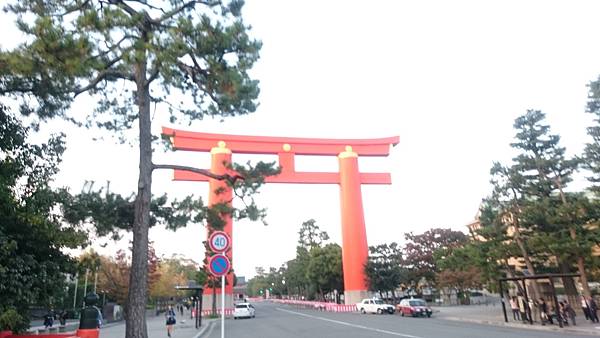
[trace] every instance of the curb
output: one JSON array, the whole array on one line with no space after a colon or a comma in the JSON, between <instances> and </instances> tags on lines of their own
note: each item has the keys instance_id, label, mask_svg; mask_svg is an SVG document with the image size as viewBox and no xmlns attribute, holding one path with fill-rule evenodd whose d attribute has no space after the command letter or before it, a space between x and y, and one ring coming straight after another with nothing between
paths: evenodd
<instances>
[{"instance_id":1,"label":"curb","mask_svg":"<svg viewBox=\"0 0 600 338\"><path fill-rule=\"evenodd\" d=\"M573 329L569 327L565 328L561 328L557 326L545 326L522 324L515 324L511 323L501 322L490 320L483 320L467 318L451 317L438 317L438 319L454 321L468 322L489 325L507 327L520 329L524 329L542 331L550 331L566 333L577 334L600 336L600 330L586 329L581 330L577 329Z\"/></svg>"},{"instance_id":2,"label":"curb","mask_svg":"<svg viewBox=\"0 0 600 338\"><path fill-rule=\"evenodd\" d=\"M208 321L207 325L203 326L200 330L193 338L197 338L201 337L202 334L211 327L214 326L215 320L208 320Z\"/></svg>"}]
</instances>

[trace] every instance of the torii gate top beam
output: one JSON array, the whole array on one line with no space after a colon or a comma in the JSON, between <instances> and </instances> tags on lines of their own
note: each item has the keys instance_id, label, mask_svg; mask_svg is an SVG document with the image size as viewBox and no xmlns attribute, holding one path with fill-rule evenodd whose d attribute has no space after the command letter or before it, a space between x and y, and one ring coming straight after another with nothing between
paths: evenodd
<instances>
[{"instance_id":1,"label":"torii gate top beam","mask_svg":"<svg viewBox=\"0 0 600 338\"><path fill-rule=\"evenodd\" d=\"M171 137L173 146L175 150L204 151L208 152L221 141L225 141L228 147L233 153L252 154L278 154L284 151L283 146L287 145L295 155L337 155L344 151L346 146L350 146L360 156L389 156L390 145L395 145L399 143L399 136L385 138L371 139L330 139L308 138L274 137L231 135L192 132L163 127L162 134Z\"/></svg>"},{"instance_id":2,"label":"torii gate top beam","mask_svg":"<svg viewBox=\"0 0 600 338\"><path fill-rule=\"evenodd\" d=\"M339 172L296 172L294 155L302 155L337 156L344 152L350 151L357 156L377 156L384 157L389 155L390 145L395 145L399 143L399 136L393 137L373 139L328 139L277 137L247 136L205 133L185 131L163 127L163 135L169 137L175 150L210 152L221 144L226 145L227 149L233 153L248 154L277 154L282 171L279 175L265 178L265 182L277 183L340 184ZM359 173L360 184L391 184L391 177L389 173ZM188 171L180 170L174 170L174 180L181 181L209 181L208 177Z\"/></svg>"}]
</instances>

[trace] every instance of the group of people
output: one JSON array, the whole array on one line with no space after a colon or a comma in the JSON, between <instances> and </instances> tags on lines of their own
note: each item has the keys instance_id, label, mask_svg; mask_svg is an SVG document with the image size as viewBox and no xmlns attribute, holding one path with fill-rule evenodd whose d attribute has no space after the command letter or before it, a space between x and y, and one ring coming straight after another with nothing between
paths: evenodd
<instances>
[{"instance_id":1,"label":"group of people","mask_svg":"<svg viewBox=\"0 0 600 338\"><path fill-rule=\"evenodd\" d=\"M598 313L597 315L598 306L594 299L590 297L587 299L583 297L582 296L581 305L582 309L584 313L586 320L590 320L595 323L599 323Z\"/></svg>"},{"instance_id":2,"label":"group of people","mask_svg":"<svg viewBox=\"0 0 600 338\"><path fill-rule=\"evenodd\" d=\"M50 310L44 317L43 325L44 325L46 329L50 327L53 327L55 318L57 316L54 310ZM66 324L66 311L62 311L58 316L59 322L62 327Z\"/></svg>"},{"instance_id":3,"label":"group of people","mask_svg":"<svg viewBox=\"0 0 600 338\"><path fill-rule=\"evenodd\" d=\"M558 312L552 303L547 303L544 298L540 297L537 301L529 300L528 303L523 296L519 294L518 296L513 296L510 300L510 304L514 321L534 321L532 311L538 313L540 321L544 326L546 323L553 324L555 320L564 325L576 325L576 312L567 300L561 300L558 304ZM590 297L582 297L581 304L586 319L596 323L598 322L598 314L597 316L598 306L594 299Z\"/></svg>"}]
</instances>

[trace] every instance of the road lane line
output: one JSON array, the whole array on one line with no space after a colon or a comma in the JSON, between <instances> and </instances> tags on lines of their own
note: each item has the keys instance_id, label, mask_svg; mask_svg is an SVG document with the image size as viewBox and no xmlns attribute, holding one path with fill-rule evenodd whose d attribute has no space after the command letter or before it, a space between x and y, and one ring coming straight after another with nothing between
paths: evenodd
<instances>
[{"instance_id":1,"label":"road lane line","mask_svg":"<svg viewBox=\"0 0 600 338\"><path fill-rule=\"evenodd\" d=\"M354 324L346 322L320 317L307 314L288 310L280 308L276 308L277 310L306 317L330 322L338 324L366 330L373 331L390 335L405 337L410 338L422 338L422 337L406 334L379 329L369 327L361 325Z\"/></svg>"}]
</instances>

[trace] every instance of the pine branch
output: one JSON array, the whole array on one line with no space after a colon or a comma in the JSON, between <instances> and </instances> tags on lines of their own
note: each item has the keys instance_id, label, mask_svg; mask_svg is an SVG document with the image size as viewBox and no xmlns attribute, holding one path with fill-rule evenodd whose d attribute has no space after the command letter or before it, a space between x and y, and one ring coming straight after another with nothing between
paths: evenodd
<instances>
[{"instance_id":1,"label":"pine branch","mask_svg":"<svg viewBox=\"0 0 600 338\"><path fill-rule=\"evenodd\" d=\"M238 180L244 180L244 177L240 175L234 175L226 174L218 175L211 172L209 170L192 167L186 166L166 164L153 164L153 169L166 169L181 170L188 171L200 174L217 180L221 180L221 181L225 180L233 184Z\"/></svg>"},{"instance_id":2,"label":"pine branch","mask_svg":"<svg viewBox=\"0 0 600 338\"><path fill-rule=\"evenodd\" d=\"M186 3L181 6L170 11L156 20L156 19L152 20L153 25L154 24L160 24L165 21L171 18L189 8L193 8L196 4L202 4L211 7L221 4L221 2L219 1L205 1L193 0L195 1L190 1Z\"/></svg>"},{"instance_id":3,"label":"pine branch","mask_svg":"<svg viewBox=\"0 0 600 338\"><path fill-rule=\"evenodd\" d=\"M79 11L83 9L89 4L91 0L85 0L79 5L68 8L65 12L58 14L52 15L50 15L54 17L58 17L62 18L72 13Z\"/></svg>"},{"instance_id":4,"label":"pine branch","mask_svg":"<svg viewBox=\"0 0 600 338\"><path fill-rule=\"evenodd\" d=\"M119 78L133 81L134 79L133 75L122 72L117 70L111 69L106 69L101 71L100 71L98 75L86 85L82 87L77 87L72 91L75 97L79 95L96 87L100 81L105 80L113 79L115 78Z\"/></svg>"},{"instance_id":5,"label":"pine branch","mask_svg":"<svg viewBox=\"0 0 600 338\"><path fill-rule=\"evenodd\" d=\"M149 8L154 10L158 10L166 14L166 11L163 9L159 7L154 6L146 2L148 1L145 0L124 0L126 1L138 3L143 5Z\"/></svg>"},{"instance_id":6,"label":"pine branch","mask_svg":"<svg viewBox=\"0 0 600 338\"><path fill-rule=\"evenodd\" d=\"M129 14L132 17L134 17L138 15L139 13L134 9L130 6L123 1L125 0L109 0L109 4L117 5L119 7Z\"/></svg>"},{"instance_id":7,"label":"pine branch","mask_svg":"<svg viewBox=\"0 0 600 338\"><path fill-rule=\"evenodd\" d=\"M147 80L145 84L146 87L150 85L156 78L158 78L160 71L159 72L160 66L157 64L155 64L151 70L150 73L150 75Z\"/></svg>"}]
</instances>

